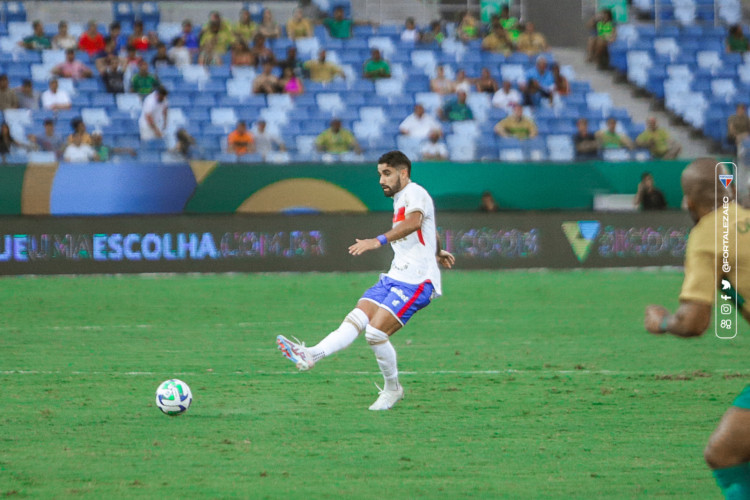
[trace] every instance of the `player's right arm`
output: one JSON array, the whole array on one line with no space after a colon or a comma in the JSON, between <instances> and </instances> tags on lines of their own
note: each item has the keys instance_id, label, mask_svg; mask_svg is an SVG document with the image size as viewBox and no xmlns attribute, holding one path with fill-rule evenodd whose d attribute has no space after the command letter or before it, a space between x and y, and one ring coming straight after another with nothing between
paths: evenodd
<instances>
[{"instance_id":1,"label":"player's right arm","mask_svg":"<svg viewBox=\"0 0 750 500\"><path fill-rule=\"evenodd\" d=\"M711 319L711 305L699 302L691 301L682 301L679 307L674 314L670 314L668 310L662 306L652 305L646 307L644 325L649 332L656 334L670 333L676 336L685 337L693 337L702 335L708 327Z\"/></svg>"}]
</instances>

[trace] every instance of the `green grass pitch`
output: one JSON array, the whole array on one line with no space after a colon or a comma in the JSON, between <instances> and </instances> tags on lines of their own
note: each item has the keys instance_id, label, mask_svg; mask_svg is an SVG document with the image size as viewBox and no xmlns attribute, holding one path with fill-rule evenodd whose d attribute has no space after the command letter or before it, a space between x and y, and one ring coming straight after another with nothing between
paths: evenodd
<instances>
[{"instance_id":1,"label":"green grass pitch","mask_svg":"<svg viewBox=\"0 0 750 500\"><path fill-rule=\"evenodd\" d=\"M721 415L750 378L748 328L743 322L737 340L721 341L709 334L689 340L648 335L642 327L643 307L652 302L675 308L682 275L676 271L647 270L627 272L445 272L444 295L394 336L406 398L391 412L368 412L381 379L373 355L363 339L305 373L297 373L275 348L274 337L281 332L314 343L337 325L378 274L313 274L7 278L0 281L0 496L39 498L608 498L720 499L720 493L702 459L702 448ZM187 415L167 418L154 407L154 391L160 382L174 376L189 383L195 398Z\"/></svg>"}]
</instances>

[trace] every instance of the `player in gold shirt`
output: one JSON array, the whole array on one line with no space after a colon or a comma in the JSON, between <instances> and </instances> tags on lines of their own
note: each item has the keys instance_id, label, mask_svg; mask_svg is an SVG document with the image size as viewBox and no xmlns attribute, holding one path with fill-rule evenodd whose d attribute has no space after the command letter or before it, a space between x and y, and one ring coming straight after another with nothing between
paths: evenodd
<instances>
[{"instance_id":1,"label":"player in gold shirt","mask_svg":"<svg viewBox=\"0 0 750 500\"><path fill-rule=\"evenodd\" d=\"M696 225L690 233L686 251L683 285L679 296L680 304L674 315L662 306L650 305L645 310L645 327L649 332L657 334L669 333L682 337L692 337L702 335L709 326L713 302L723 281L728 281L732 288L722 289L722 301L726 304L736 304L744 318L750 322L750 315L743 297L750 297L750 211L736 204L734 183L726 187L719 182L719 175L728 173L723 165L716 169L717 162L709 158L701 158L693 162L683 171L681 181L688 209ZM727 499L750 499L750 386L747 386L724 415L704 451L705 460L713 470L714 477ZM728 241L723 240L728 232Z\"/></svg>"}]
</instances>

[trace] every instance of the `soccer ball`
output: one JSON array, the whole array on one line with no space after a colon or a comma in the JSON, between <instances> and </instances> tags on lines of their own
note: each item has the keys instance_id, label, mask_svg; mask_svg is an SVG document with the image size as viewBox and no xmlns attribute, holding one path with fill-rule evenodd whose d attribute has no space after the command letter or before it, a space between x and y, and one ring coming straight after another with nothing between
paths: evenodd
<instances>
[{"instance_id":1,"label":"soccer ball","mask_svg":"<svg viewBox=\"0 0 750 500\"><path fill-rule=\"evenodd\" d=\"M192 401L192 394L188 385L183 381L176 379L170 379L160 384L156 391L156 406L164 413L171 416L175 416L185 413L189 408Z\"/></svg>"}]
</instances>

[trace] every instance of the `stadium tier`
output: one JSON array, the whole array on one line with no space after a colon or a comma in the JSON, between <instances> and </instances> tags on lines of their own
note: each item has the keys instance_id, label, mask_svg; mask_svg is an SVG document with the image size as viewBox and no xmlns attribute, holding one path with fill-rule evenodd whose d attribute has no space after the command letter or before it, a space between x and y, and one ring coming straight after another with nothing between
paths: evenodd
<instances>
[{"instance_id":1,"label":"stadium tier","mask_svg":"<svg viewBox=\"0 0 750 500\"><path fill-rule=\"evenodd\" d=\"M72 108L59 111L6 110L5 118L15 139L24 143L29 134L41 135L45 119L55 119L61 135L69 133L69 121L81 116L89 131L100 130L109 146L138 149L138 159L170 161L175 158L169 151L175 131L182 127L197 140L197 157L225 161L257 161L257 156L240 157L227 153L227 137L240 119L252 124L262 118L286 145L287 152L272 154L266 160L278 162L331 160L318 152L313 143L334 117L341 120L343 128L352 131L361 146L362 155L339 155L333 159L374 159L384 150L400 148L416 159L420 156L420 143L399 133L399 125L420 102L429 113L436 113L451 97L430 92L430 81L439 65L444 67L448 78L463 69L470 78L476 78L485 67L496 81L523 82L540 55L553 62L553 54L545 53L532 57L520 52L505 55L482 50L480 40L463 43L449 35L441 45L401 41L402 26L384 25L376 27L354 25L352 39L332 38L324 26L315 27L315 36L291 41L285 35L267 42L277 61L285 60L289 47L296 47L300 62L315 59L321 49L327 50L327 60L340 66L346 76L325 84L304 79L304 94L297 96L252 94L252 85L261 68L231 65L230 51L222 57L221 65L162 66L155 70L158 79L169 91L168 140L142 143L137 129L142 99L131 93L109 94L96 69L92 78L58 80L60 87L72 96ZM633 123L627 110L614 108L609 95L592 92L589 82L577 81L570 66L560 70L570 82L570 95L558 96L524 112L537 123L539 137L523 141L498 137L493 128L509 113L492 105L492 93L472 92L466 101L473 113L473 120L441 124L451 160L566 161L574 159L573 137L577 118L588 118L592 131L603 128L606 117L616 116L619 129L634 138L645 126ZM20 86L23 80L30 79L36 92L45 92L54 67L66 59L64 50L26 50L17 43L33 34L32 23L8 16L9 21L0 25L0 72L7 74L12 89ZM160 22L156 5L146 3L137 8L149 10L147 16L128 3L115 3L115 15L126 35L131 32L135 17L143 18L145 32L154 31L167 46L182 29L181 24ZM391 67L391 77L375 81L362 78L362 66L373 48L379 48ZM623 150L607 153L611 159L648 159L648 152ZM18 148L5 161L26 161L30 156ZM76 59L94 69L94 62L87 52L76 52ZM77 38L86 27L69 22L68 33ZM57 25L44 25L46 36L57 34ZM156 53L151 49L140 54L149 63ZM197 37L203 20L195 20L194 33ZM108 27L101 24L99 31L106 34ZM281 75L278 66L272 72Z\"/></svg>"}]
</instances>

